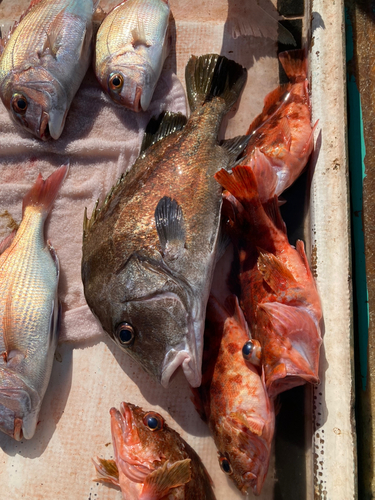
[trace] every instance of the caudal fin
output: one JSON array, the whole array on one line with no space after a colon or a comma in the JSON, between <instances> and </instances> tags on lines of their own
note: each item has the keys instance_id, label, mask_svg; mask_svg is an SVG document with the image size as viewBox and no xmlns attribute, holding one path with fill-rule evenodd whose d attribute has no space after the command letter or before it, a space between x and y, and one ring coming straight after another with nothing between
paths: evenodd
<instances>
[{"instance_id":1,"label":"caudal fin","mask_svg":"<svg viewBox=\"0 0 375 500\"><path fill-rule=\"evenodd\" d=\"M47 214L49 213L56 198L61 185L67 174L69 168L69 164L65 164L54 172L44 181L40 173L35 183L30 190L25 196L23 200L22 213L24 213L25 209L30 206L35 207L39 207L41 211Z\"/></svg>"},{"instance_id":2,"label":"caudal fin","mask_svg":"<svg viewBox=\"0 0 375 500\"><path fill-rule=\"evenodd\" d=\"M247 75L247 70L237 63L222 56L215 54L209 54L198 57L192 55L185 69L186 86L190 107L192 111L219 96L223 100L225 105L224 110L226 113L231 108L238 98L246 81Z\"/></svg>"},{"instance_id":3,"label":"caudal fin","mask_svg":"<svg viewBox=\"0 0 375 500\"><path fill-rule=\"evenodd\" d=\"M293 83L304 81L307 77L307 55L306 50L302 49L295 49L297 50L286 51L279 54L279 59L282 66L290 81Z\"/></svg>"}]
</instances>

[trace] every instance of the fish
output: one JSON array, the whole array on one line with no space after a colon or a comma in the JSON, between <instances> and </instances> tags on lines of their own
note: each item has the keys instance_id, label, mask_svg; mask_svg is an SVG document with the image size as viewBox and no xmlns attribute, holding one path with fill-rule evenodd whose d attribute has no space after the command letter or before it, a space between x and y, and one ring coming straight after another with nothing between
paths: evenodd
<instances>
[{"instance_id":1,"label":"fish","mask_svg":"<svg viewBox=\"0 0 375 500\"><path fill-rule=\"evenodd\" d=\"M19 228L6 239L0 259L0 430L17 440L33 438L36 429L40 409L50 378L54 355L58 340L61 311L57 293L60 272L58 257L50 242L46 244L43 233L44 224L68 170L68 164L59 168L44 181L41 174L23 200L23 215Z\"/></svg>"},{"instance_id":2,"label":"fish","mask_svg":"<svg viewBox=\"0 0 375 500\"><path fill-rule=\"evenodd\" d=\"M252 122L247 132L250 139L241 164L251 166L254 170L257 181L259 195L263 203L271 199L274 195L279 196L297 179L304 169L313 149L314 135L318 122L311 126L311 107L307 74L307 55L305 50L299 49L279 53L279 59L290 81L286 84L280 85L265 97L263 110Z\"/></svg>"},{"instance_id":3,"label":"fish","mask_svg":"<svg viewBox=\"0 0 375 500\"><path fill-rule=\"evenodd\" d=\"M114 460L108 460L97 457L93 462L98 475L94 480L113 484L121 488L124 500L157 500L161 499L176 500L189 500L193 498L197 500L216 500L212 488L212 481L207 471L196 452L185 442L177 432L168 426L164 419L159 413L152 411L145 411L134 404L122 402L119 411L115 408L110 409L112 439L114 451Z\"/></svg>"},{"instance_id":4,"label":"fish","mask_svg":"<svg viewBox=\"0 0 375 500\"><path fill-rule=\"evenodd\" d=\"M251 167L242 165L234 167L231 174L221 169L214 177L235 199L237 204L232 205L234 214L229 219L228 226L232 228L233 235L239 258L239 279L241 290L240 305L243 310L253 338L259 341L261 346L261 361L264 366L266 385L269 396L273 398L284 391L307 382L319 384L319 357L322 340L320 329L322 310L318 291L306 255L303 242L298 240L295 247L289 243L284 222L281 217L276 196L266 204L262 204L259 197L255 175Z\"/></svg>"},{"instance_id":5,"label":"fish","mask_svg":"<svg viewBox=\"0 0 375 500\"><path fill-rule=\"evenodd\" d=\"M62 133L70 106L90 64L92 49L92 17L99 0L32 0L28 9L11 30L8 36L3 38L0 47L0 96L13 121L19 126L45 142L51 138L57 140Z\"/></svg>"},{"instance_id":6,"label":"fish","mask_svg":"<svg viewBox=\"0 0 375 500\"><path fill-rule=\"evenodd\" d=\"M186 68L186 83L191 111L188 121L183 115L167 113L148 123L140 155L128 173L122 176L108 194L101 206L96 205L89 219L85 211L82 253L82 278L87 304L111 338L156 380L166 388L173 373L181 365L187 379L193 387L200 385L205 311L215 264L224 246L220 237L222 190L212 175L221 167L230 168L242 153L248 138L243 136L219 143L217 137L222 118L237 100L246 80L246 69L222 56L211 54L198 57L191 56Z\"/></svg>"},{"instance_id":7,"label":"fish","mask_svg":"<svg viewBox=\"0 0 375 500\"><path fill-rule=\"evenodd\" d=\"M96 39L94 68L97 78L104 90L114 102L136 112L147 110L149 106L165 60L168 54L170 45L168 30L170 10L169 0L126 0L115 7L106 17L99 28Z\"/></svg>"},{"instance_id":8,"label":"fish","mask_svg":"<svg viewBox=\"0 0 375 500\"><path fill-rule=\"evenodd\" d=\"M228 296L224 307L212 295L208 301L201 386L193 390L193 401L199 414L208 424L218 450L220 468L244 495L250 488L256 496L260 494L268 469L275 424L275 414L273 401L268 397L263 370L260 366L260 347L256 340L252 339L242 311L236 296ZM246 360L243 351L243 345L251 347L251 352L246 352Z\"/></svg>"}]
</instances>

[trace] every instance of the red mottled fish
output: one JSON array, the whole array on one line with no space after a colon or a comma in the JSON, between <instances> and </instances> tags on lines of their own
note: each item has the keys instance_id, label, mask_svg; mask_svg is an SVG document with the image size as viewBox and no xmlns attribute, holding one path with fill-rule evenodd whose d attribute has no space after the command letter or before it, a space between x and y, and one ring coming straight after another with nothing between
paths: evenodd
<instances>
[{"instance_id":1,"label":"red mottled fish","mask_svg":"<svg viewBox=\"0 0 375 500\"><path fill-rule=\"evenodd\" d=\"M277 204L277 197L264 205L260 202L255 175L249 166L237 166L232 171L232 175L222 170L215 175L217 181L237 199L234 208L236 215L236 228L241 227L241 234L237 237L240 265L241 303L253 337L259 340L262 348L262 362L264 366L267 387L270 397L306 382L319 383L318 372L321 337L319 324L322 317L321 305L314 279L310 270L302 241L297 241L295 248L289 243Z\"/></svg>"},{"instance_id":2,"label":"red mottled fish","mask_svg":"<svg viewBox=\"0 0 375 500\"><path fill-rule=\"evenodd\" d=\"M111 428L115 460L108 460L97 458L94 462L99 477L95 481L108 482L120 487L125 500L215 500L215 496L212 490L212 482L204 466L195 451L183 440L179 434L168 426L161 415L152 411L147 412L132 404L123 402L119 411L113 407L110 411L111 417Z\"/></svg>"},{"instance_id":3,"label":"red mottled fish","mask_svg":"<svg viewBox=\"0 0 375 500\"><path fill-rule=\"evenodd\" d=\"M193 390L195 405L203 420L207 421L218 449L220 467L230 478L241 492L245 494L250 487L256 495L260 494L268 469L275 419L273 402L269 399L265 385L264 376L255 365L260 365L258 354L257 341L251 341L246 321L239 306L237 297L232 296L227 299L225 309L211 296L208 304L204 348L202 386ZM243 352L244 343L246 347Z\"/></svg>"},{"instance_id":4,"label":"red mottled fish","mask_svg":"<svg viewBox=\"0 0 375 500\"><path fill-rule=\"evenodd\" d=\"M255 118L247 133L251 136L245 152L247 158L241 163L252 167L256 176L260 198L263 203L275 195L278 196L296 180L306 165L313 148L313 133L316 126L311 127L311 107L308 89L306 52L302 50L293 50L279 54L279 59L290 81L288 84L279 86L265 97L263 112ZM261 167L258 159L265 156Z\"/></svg>"}]
</instances>

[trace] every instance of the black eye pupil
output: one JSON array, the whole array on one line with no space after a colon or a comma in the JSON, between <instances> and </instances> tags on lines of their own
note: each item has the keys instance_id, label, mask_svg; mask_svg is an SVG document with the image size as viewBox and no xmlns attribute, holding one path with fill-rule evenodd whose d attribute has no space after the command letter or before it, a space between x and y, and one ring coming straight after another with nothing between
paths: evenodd
<instances>
[{"instance_id":1,"label":"black eye pupil","mask_svg":"<svg viewBox=\"0 0 375 500\"><path fill-rule=\"evenodd\" d=\"M243 347L242 352L245 357L249 356L252 352L254 347L252 343L251 342L247 342Z\"/></svg>"},{"instance_id":2,"label":"black eye pupil","mask_svg":"<svg viewBox=\"0 0 375 500\"><path fill-rule=\"evenodd\" d=\"M120 86L121 82L119 77L115 77L112 81L113 86L116 87Z\"/></svg>"},{"instance_id":3,"label":"black eye pupil","mask_svg":"<svg viewBox=\"0 0 375 500\"><path fill-rule=\"evenodd\" d=\"M119 335L120 341L125 343L130 341L131 340L133 336L132 332L128 329L122 329Z\"/></svg>"},{"instance_id":4,"label":"black eye pupil","mask_svg":"<svg viewBox=\"0 0 375 500\"><path fill-rule=\"evenodd\" d=\"M26 104L25 100L21 99L20 98L17 102L17 104L18 108L22 110L26 109Z\"/></svg>"},{"instance_id":5,"label":"black eye pupil","mask_svg":"<svg viewBox=\"0 0 375 500\"><path fill-rule=\"evenodd\" d=\"M151 417L151 416L147 418L147 426L151 429L156 429L158 426L158 421L155 417Z\"/></svg>"},{"instance_id":6,"label":"black eye pupil","mask_svg":"<svg viewBox=\"0 0 375 500\"><path fill-rule=\"evenodd\" d=\"M228 460L225 459L221 461L222 468L225 473L227 473L231 472L231 468L229 463Z\"/></svg>"}]
</instances>

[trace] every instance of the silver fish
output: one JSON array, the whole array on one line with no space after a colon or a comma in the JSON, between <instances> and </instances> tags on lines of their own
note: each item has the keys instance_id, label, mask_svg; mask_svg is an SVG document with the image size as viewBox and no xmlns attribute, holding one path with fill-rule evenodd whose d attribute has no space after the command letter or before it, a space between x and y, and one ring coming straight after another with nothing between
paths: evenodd
<instances>
[{"instance_id":1,"label":"silver fish","mask_svg":"<svg viewBox=\"0 0 375 500\"><path fill-rule=\"evenodd\" d=\"M43 234L44 223L69 168L65 165L57 170L45 182L40 176L23 201L23 219L12 241L8 238L8 246L0 256L0 430L18 440L23 438L30 439L34 435L41 405L50 377L55 349L57 345L59 320L59 304L57 294L57 289L59 278L59 264L56 253L50 244L46 245Z\"/></svg>"},{"instance_id":2,"label":"silver fish","mask_svg":"<svg viewBox=\"0 0 375 500\"><path fill-rule=\"evenodd\" d=\"M89 66L91 55L92 25L92 17L99 0L33 0L29 8L12 30L8 37L3 39L0 48L2 55L0 61L0 96L12 119L20 126L43 140L58 139L62 133L69 108Z\"/></svg>"},{"instance_id":3,"label":"silver fish","mask_svg":"<svg viewBox=\"0 0 375 500\"><path fill-rule=\"evenodd\" d=\"M100 83L113 101L135 111L147 110L150 103L169 48L167 32L170 12L169 0L126 0L113 9L104 20L97 34L95 53L95 72Z\"/></svg>"}]
</instances>

